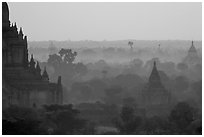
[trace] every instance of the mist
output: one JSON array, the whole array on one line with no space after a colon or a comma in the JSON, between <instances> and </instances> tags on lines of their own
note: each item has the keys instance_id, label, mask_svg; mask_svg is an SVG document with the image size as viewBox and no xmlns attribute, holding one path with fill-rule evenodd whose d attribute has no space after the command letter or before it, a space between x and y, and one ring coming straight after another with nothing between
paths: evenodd
<instances>
[{"instance_id":1,"label":"mist","mask_svg":"<svg viewBox=\"0 0 204 137\"><path fill-rule=\"evenodd\" d=\"M2 7L2 134L7 135L198 135L202 134L202 30L202 3L196 3L74 3L37 3L31 2L27 3L3 2Z\"/></svg>"}]
</instances>

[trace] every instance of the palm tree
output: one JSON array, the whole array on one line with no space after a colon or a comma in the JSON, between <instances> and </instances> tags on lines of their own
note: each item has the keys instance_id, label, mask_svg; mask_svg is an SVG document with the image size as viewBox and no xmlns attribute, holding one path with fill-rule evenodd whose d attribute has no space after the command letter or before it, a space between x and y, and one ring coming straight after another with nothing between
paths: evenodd
<instances>
[{"instance_id":1,"label":"palm tree","mask_svg":"<svg viewBox=\"0 0 204 137\"><path fill-rule=\"evenodd\" d=\"M129 41L128 44L130 47L132 51L133 48L133 42L131 41Z\"/></svg>"}]
</instances>

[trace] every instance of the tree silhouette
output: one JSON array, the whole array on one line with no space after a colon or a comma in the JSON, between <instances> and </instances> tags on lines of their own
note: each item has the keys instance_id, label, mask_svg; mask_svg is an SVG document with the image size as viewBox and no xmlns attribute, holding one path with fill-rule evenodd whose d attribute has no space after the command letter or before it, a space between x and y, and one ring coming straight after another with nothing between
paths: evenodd
<instances>
[{"instance_id":1,"label":"tree silhouette","mask_svg":"<svg viewBox=\"0 0 204 137\"><path fill-rule=\"evenodd\" d=\"M131 46L133 46L133 42L131 41L129 41L128 44L130 47L132 51L133 47Z\"/></svg>"},{"instance_id":2,"label":"tree silhouette","mask_svg":"<svg viewBox=\"0 0 204 137\"><path fill-rule=\"evenodd\" d=\"M178 91L182 92L188 89L189 85L189 82L187 77L183 76L177 76L174 80L174 85L175 91L177 91L178 93Z\"/></svg>"},{"instance_id":3,"label":"tree silhouette","mask_svg":"<svg viewBox=\"0 0 204 137\"><path fill-rule=\"evenodd\" d=\"M38 113L38 112L33 109L29 108L25 108L16 106L11 106L8 108L3 110L2 114L3 118L2 123L2 134L7 135L33 135L44 134L46 133L41 127L40 129L40 125L42 122Z\"/></svg>"},{"instance_id":4,"label":"tree silhouette","mask_svg":"<svg viewBox=\"0 0 204 137\"><path fill-rule=\"evenodd\" d=\"M194 112L195 114L194 108L193 108L188 104L185 102L181 102L177 104L171 112L169 117L169 121L173 123L176 128L177 132L179 132L179 134L183 134L183 133L185 134L187 132L186 129L191 123L194 119Z\"/></svg>"},{"instance_id":5,"label":"tree silhouette","mask_svg":"<svg viewBox=\"0 0 204 137\"><path fill-rule=\"evenodd\" d=\"M86 74L88 70L86 66L82 63L77 63L75 66L76 73L80 75L82 75Z\"/></svg>"},{"instance_id":6,"label":"tree silhouette","mask_svg":"<svg viewBox=\"0 0 204 137\"><path fill-rule=\"evenodd\" d=\"M135 114L135 112L134 108L133 108L129 106L123 106L120 114L120 119L115 121L115 124L116 126L119 130L121 134L135 134L137 129L141 123L142 121L141 117L137 116L135 116L134 112Z\"/></svg>"},{"instance_id":7,"label":"tree silhouette","mask_svg":"<svg viewBox=\"0 0 204 137\"><path fill-rule=\"evenodd\" d=\"M51 106L45 105L44 107L47 113L47 117L49 121L50 119L57 127L58 128L54 130L54 134L77 134L82 129L83 129L86 123L86 121L78 117L79 112L78 110L73 108L73 105L69 104L70 105L49 105Z\"/></svg>"},{"instance_id":8,"label":"tree silhouette","mask_svg":"<svg viewBox=\"0 0 204 137\"><path fill-rule=\"evenodd\" d=\"M73 51L75 52L72 52L72 49L64 49L62 48L59 52L59 54L62 59L64 63L72 64L75 59L77 55L77 52Z\"/></svg>"},{"instance_id":9,"label":"tree silhouette","mask_svg":"<svg viewBox=\"0 0 204 137\"><path fill-rule=\"evenodd\" d=\"M54 65L55 67L60 65L62 63L62 59L59 55L55 54L51 55L50 54L47 62L49 63L47 64Z\"/></svg>"}]
</instances>

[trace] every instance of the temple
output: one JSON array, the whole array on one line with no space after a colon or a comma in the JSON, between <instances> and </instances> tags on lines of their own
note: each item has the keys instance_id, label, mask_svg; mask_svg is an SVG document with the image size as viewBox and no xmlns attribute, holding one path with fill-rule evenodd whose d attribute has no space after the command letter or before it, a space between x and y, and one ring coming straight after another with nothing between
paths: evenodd
<instances>
[{"instance_id":1,"label":"temple","mask_svg":"<svg viewBox=\"0 0 204 137\"><path fill-rule=\"evenodd\" d=\"M156 62L154 61L152 72L151 72L148 83L146 85L142 91L142 106L146 109L147 113L147 116L149 112L149 115L161 115L167 113L166 110L168 110L168 107L171 101L171 96L170 92L166 90L161 81L159 73L157 69Z\"/></svg>"},{"instance_id":2,"label":"temple","mask_svg":"<svg viewBox=\"0 0 204 137\"><path fill-rule=\"evenodd\" d=\"M61 81L61 77L59 75L57 83L53 83L49 82L49 77L45 67L42 73L39 63L40 62L36 62L32 54L30 60L28 60L28 51L27 36L24 35L21 27L18 32L17 24L10 24L9 17L9 9L7 3L3 1L2 6L2 73L2 92L3 108L7 108L11 105L17 105L23 107L39 107L46 104L62 104L63 100L63 94Z\"/></svg>"},{"instance_id":3,"label":"temple","mask_svg":"<svg viewBox=\"0 0 204 137\"><path fill-rule=\"evenodd\" d=\"M201 64L201 62L202 62L200 57L199 57L196 49L194 45L194 43L192 40L191 46L188 51L188 53L186 57L184 58L183 62L189 66L196 65L197 64Z\"/></svg>"}]
</instances>

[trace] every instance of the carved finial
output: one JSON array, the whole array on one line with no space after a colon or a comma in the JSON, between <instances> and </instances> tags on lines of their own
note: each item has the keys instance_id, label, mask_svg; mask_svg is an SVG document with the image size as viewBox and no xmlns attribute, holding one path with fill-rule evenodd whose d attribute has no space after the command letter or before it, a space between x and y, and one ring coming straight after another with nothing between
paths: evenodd
<instances>
[{"instance_id":1,"label":"carved finial","mask_svg":"<svg viewBox=\"0 0 204 137\"><path fill-rule=\"evenodd\" d=\"M23 34L22 27L20 27L20 29L19 34Z\"/></svg>"},{"instance_id":2,"label":"carved finial","mask_svg":"<svg viewBox=\"0 0 204 137\"><path fill-rule=\"evenodd\" d=\"M24 40L27 41L27 36L24 36Z\"/></svg>"},{"instance_id":3,"label":"carved finial","mask_svg":"<svg viewBox=\"0 0 204 137\"><path fill-rule=\"evenodd\" d=\"M49 77L46 70L46 66L45 65L44 70L42 76L44 80L49 81Z\"/></svg>"},{"instance_id":4,"label":"carved finial","mask_svg":"<svg viewBox=\"0 0 204 137\"><path fill-rule=\"evenodd\" d=\"M34 57L33 59L33 54L31 54L31 56L30 63L35 64Z\"/></svg>"},{"instance_id":5,"label":"carved finial","mask_svg":"<svg viewBox=\"0 0 204 137\"><path fill-rule=\"evenodd\" d=\"M35 62L33 56L33 54L31 54L31 58L29 64L30 64L30 68L33 70L35 70Z\"/></svg>"}]
</instances>

